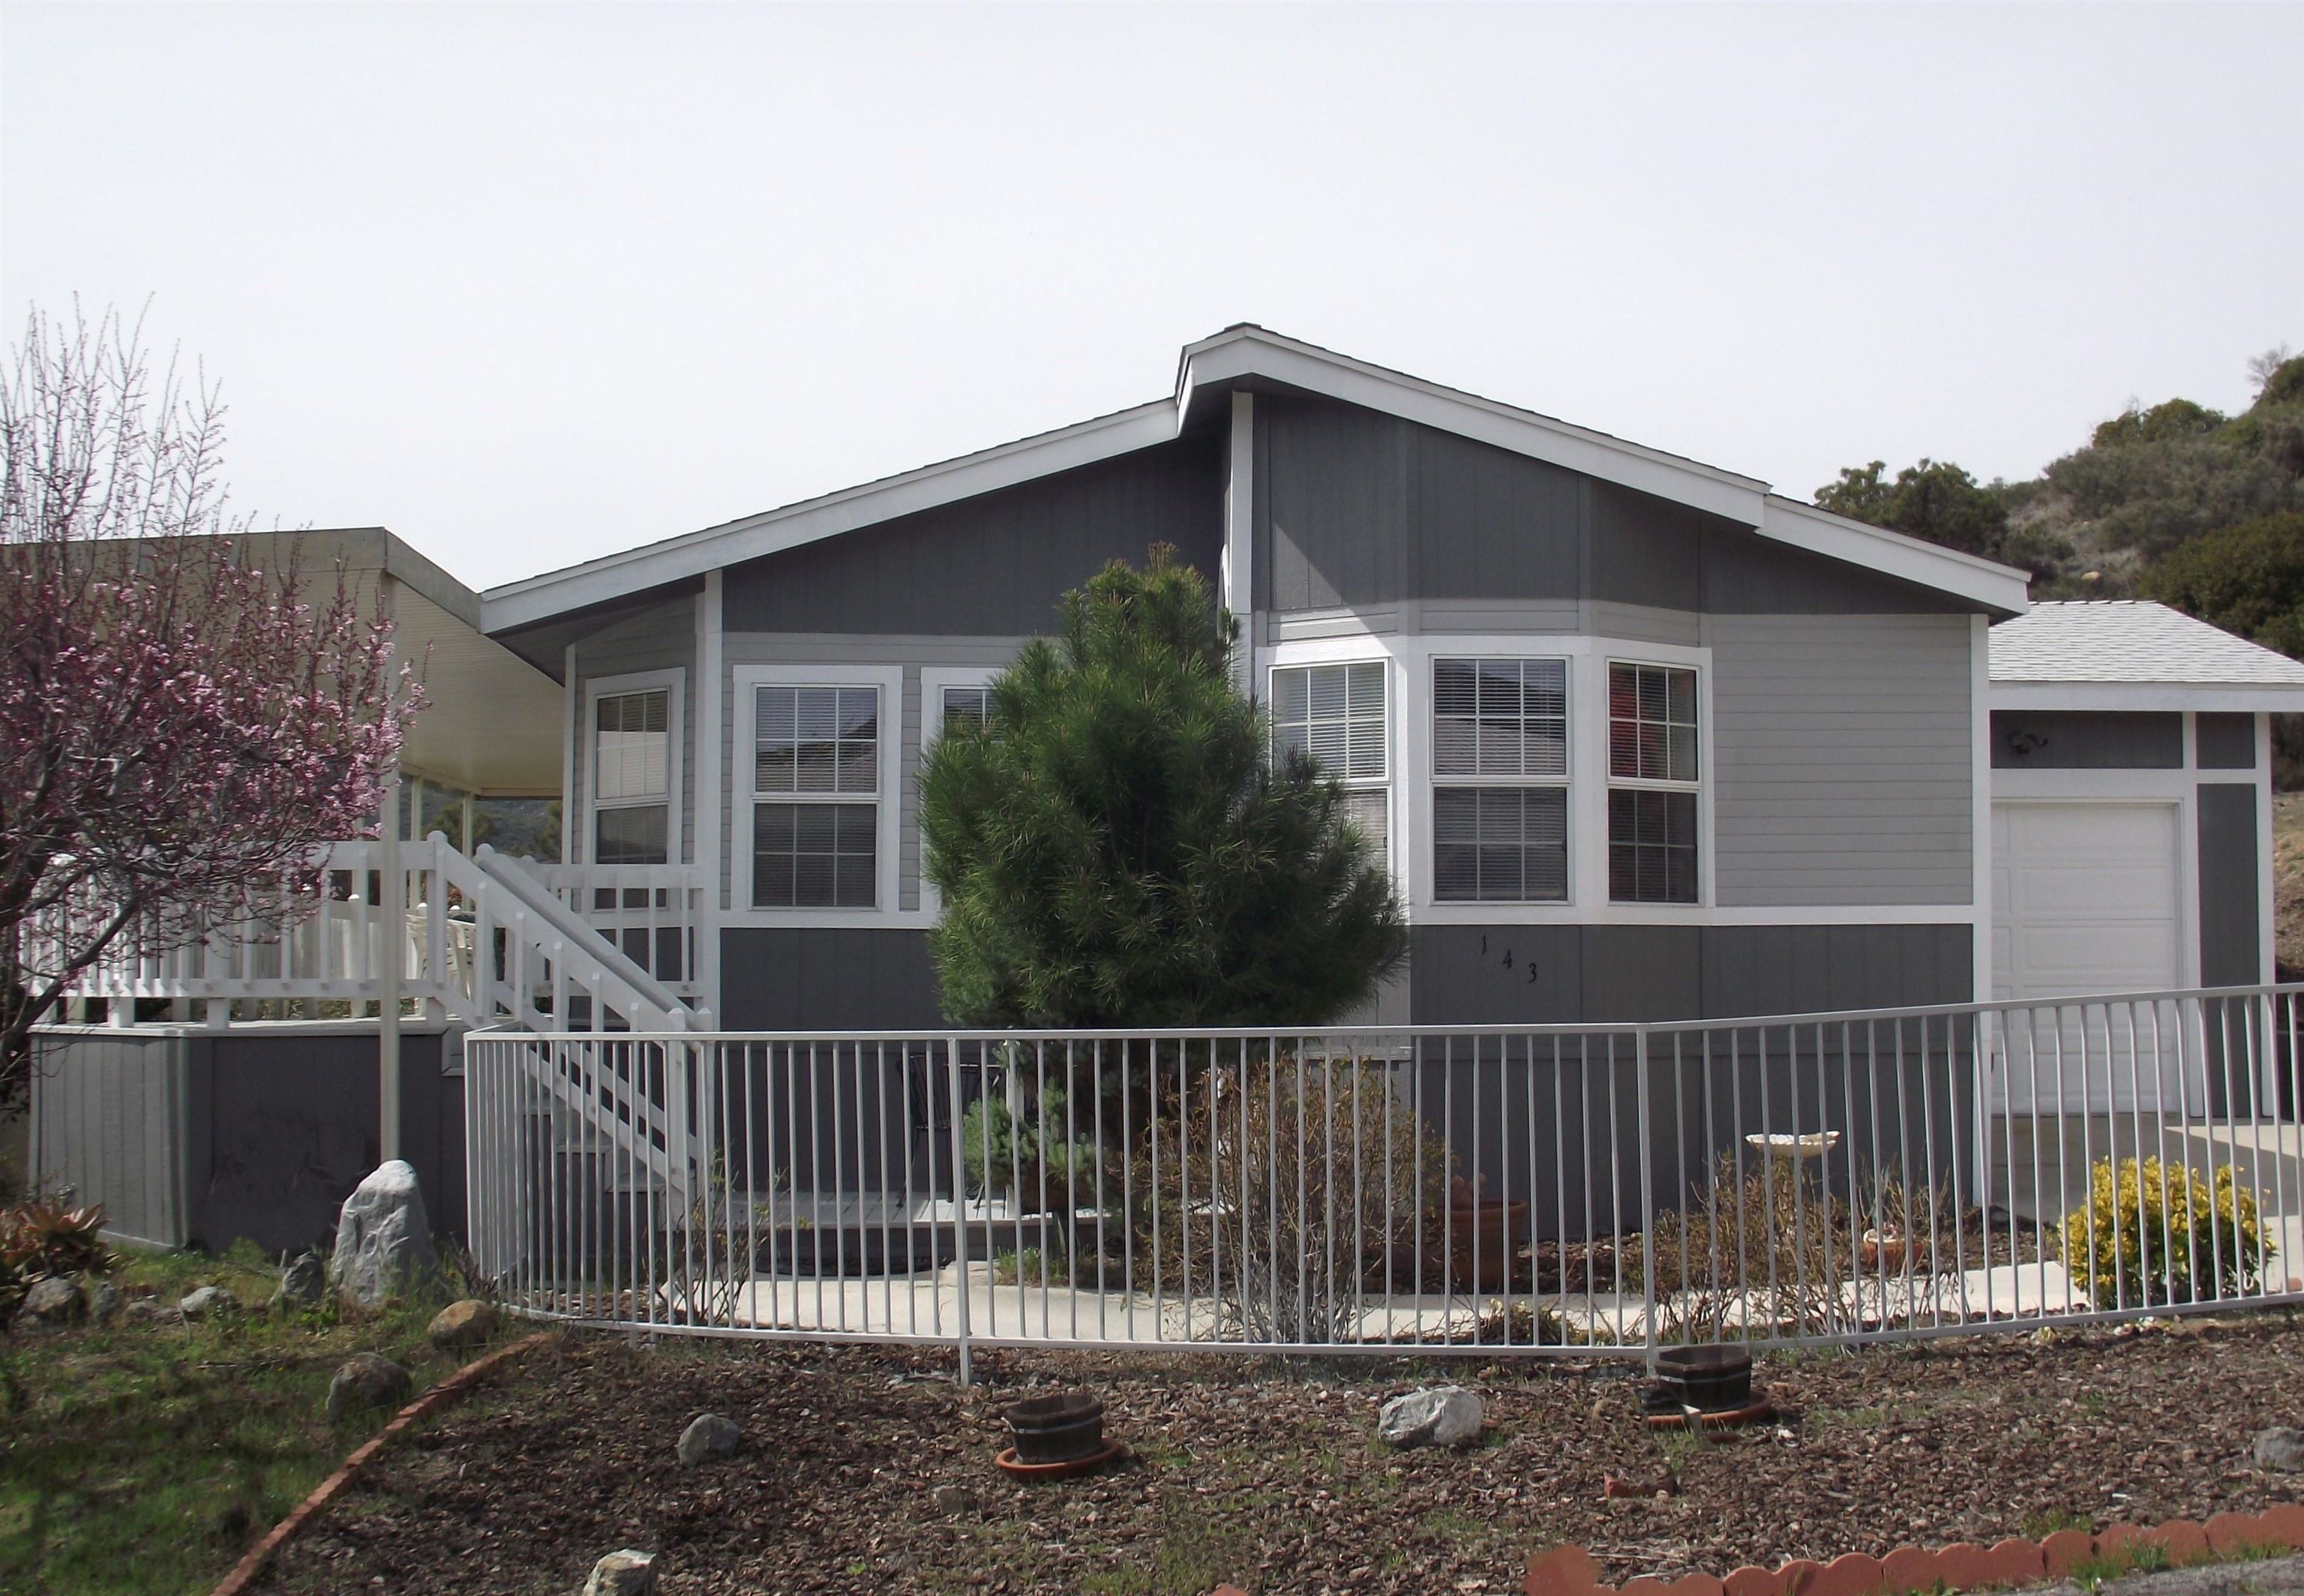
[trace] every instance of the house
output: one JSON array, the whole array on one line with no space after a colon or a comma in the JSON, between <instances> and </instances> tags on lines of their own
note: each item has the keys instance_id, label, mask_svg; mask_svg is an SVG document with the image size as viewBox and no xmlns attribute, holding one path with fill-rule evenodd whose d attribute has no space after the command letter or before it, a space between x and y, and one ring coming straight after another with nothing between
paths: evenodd
<instances>
[{"instance_id":1,"label":"house","mask_svg":"<svg viewBox=\"0 0 2304 1596\"><path fill-rule=\"evenodd\" d=\"M1173 544L1244 621L1241 682L1271 709L1276 737L1316 751L1337 774L1398 883L1411 930L1409 963L1362 1021L1501 1026L1825 1013L2271 979L2268 714L2304 709L2304 666L2151 605L2030 605L2022 572L1825 513L1749 478L1377 367L1247 325L1186 346L1171 392L1139 407L471 595L428 565L404 586L442 617L429 658L453 690L411 740L400 833L345 858L336 913L360 926L327 973L299 981L289 937L272 964L209 960L91 978L111 1023L55 1030L36 1156L110 1191L131 1166L167 1168L147 1231L219 1240L218 1183L319 1211L402 1135L410 1057L385 1016L418 999L411 1032L440 1035L424 1091L453 1125L458 1031L476 1023L704 1025L732 1031L905 1031L940 1025L916 811L919 760L948 717L980 712L984 684L1100 565ZM277 1116L262 1157L234 1142L224 1084L244 1050L363 1024L387 1032L383 1090L355 1070L322 1085L268 1065L231 1089ZM559 860L535 865L423 840L439 804L557 797ZM215 1028L231 1004L300 998L351 1002L366 1022L301 1018ZM284 1152L325 1134L341 1147L322 1167ZM165 1092L153 1070L114 1055L172 1048ZM453 1182L462 1151L439 1129L438 1178ZM379 562L415 573L395 539L372 534Z\"/></svg>"},{"instance_id":2,"label":"house","mask_svg":"<svg viewBox=\"0 0 2304 1596\"><path fill-rule=\"evenodd\" d=\"M920 1027L941 1020L925 939L936 909L919 867L915 778L921 747L1101 564L1172 542L1248 623L1243 683L1275 709L1281 735L1330 751L1360 815L1383 839L1413 926L1410 966L1378 1007L1385 1021L1499 1023L1805 1011L1967 999L1989 983L1989 766L1983 694L1988 624L2027 608L2020 573L1815 510L1737 475L1368 365L1249 326L1186 347L1173 393L1137 409L495 590L483 601L489 635L563 683L569 744L566 857L598 868L643 861L690 865L704 883L697 991L724 1025L739 1029Z\"/></svg>"}]
</instances>

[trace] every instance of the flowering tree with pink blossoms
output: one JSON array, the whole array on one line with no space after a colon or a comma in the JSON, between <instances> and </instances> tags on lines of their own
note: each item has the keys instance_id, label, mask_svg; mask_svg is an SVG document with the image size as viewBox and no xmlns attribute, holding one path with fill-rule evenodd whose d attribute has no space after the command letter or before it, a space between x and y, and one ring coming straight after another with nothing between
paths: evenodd
<instances>
[{"instance_id":1,"label":"flowering tree with pink blossoms","mask_svg":"<svg viewBox=\"0 0 2304 1596\"><path fill-rule=\"evenodd\" d=\"M160 952L198 939L251 892L312 898L320 844L372 834L419 690L393 655L389 621L363 611L340 567L330 584L312 582L290 537L243 542L244 524L226 519L219 473L223 412L213 386L180 382L173 365L155 386L133 327L114 315L66 325L35 311L0 384L0 1106L20 1100L29 1082L30 1027L55 1008L72 979L107 955Z\"/></svg>"}]
</instances>

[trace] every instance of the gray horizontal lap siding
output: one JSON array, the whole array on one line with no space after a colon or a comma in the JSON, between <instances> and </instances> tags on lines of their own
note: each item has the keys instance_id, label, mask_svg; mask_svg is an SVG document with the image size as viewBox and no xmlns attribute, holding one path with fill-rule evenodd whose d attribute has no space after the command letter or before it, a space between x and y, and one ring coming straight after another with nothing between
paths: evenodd
<instances>
[{"instance_id":1,"label":"gray horizontal lap siding","mask_svg":"<svg viewBox=\"0 0 2304 1596\"><path fill-rule=\"evenodd\" d=\"M1724 906L1970 904L1972 896L1973 770L1969 624L1964 615L1707 615L1705 635L1712 649L1715 899Z\"/></svg>"},{"instance_id":2,"label":"gray horizontal lap siding","mask_svg":"<svg viewBox=\"0 0 2304 1596\"><path fill-rule=\"evenodd\" d=\"M586 700L588 683L604 678L668 669L681 672L682 701L681 861L692 862L695 857L696 778L695 750L699 695L695 676L697 602L693 596L677 596L576 642L575 760L570 804L570 829L580 837L580 858L590 860L592 838L585 834L593 744Z\"/></svg>"}]
</instances>

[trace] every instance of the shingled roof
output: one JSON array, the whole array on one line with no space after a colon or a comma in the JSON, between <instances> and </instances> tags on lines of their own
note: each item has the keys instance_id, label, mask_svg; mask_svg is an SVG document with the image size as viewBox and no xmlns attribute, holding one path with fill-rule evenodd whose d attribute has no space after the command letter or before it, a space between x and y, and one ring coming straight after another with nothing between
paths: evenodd
<instances>
[{"instance_id":1,"label":"shingled roof","mask_svg":"<svg viewBox=\"0 0 2304 1596\"><path fill-rule=\"evenodd\" d=\"M1990 632L1990 676L1994 683L2124 683L2304 687L2304 664L2156 602L2144 600L2038 601L2029 613L1996 625Z\"/></svg>"}]
</instances>

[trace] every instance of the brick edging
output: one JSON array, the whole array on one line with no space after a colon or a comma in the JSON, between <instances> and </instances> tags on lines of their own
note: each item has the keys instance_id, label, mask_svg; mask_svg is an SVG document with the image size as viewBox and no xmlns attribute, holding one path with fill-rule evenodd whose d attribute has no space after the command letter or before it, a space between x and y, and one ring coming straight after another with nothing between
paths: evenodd
<instances>
[{"instance_id":1,"label":"brick edging","mask_svg":"<svg viewBox=\"0 0 2304 1596\"><path fill-rule=\"evenodd\" d=\"M392 1439L421 1420L462 1398L483 1373L550 1338L549 1333L539 1331L494 1351L449 1374L400 1410L380 1431L356 1449L257 1544L211 1592L211 1596L241 1596L279 1549L309 1523L370 1464Z\"/></svg>"},{"instance_id":2,"label":"brick edging","mask_svg":"<svg viewBox=\"0 0 2304 1596\"><path fill-rule=\"evenodd\" d=\"M2094 1534L2076 1530L2058 1531L2037 1541L2011 1537L1987 1548L1963 1542L1932 1549L1905 1545L1879 1558L1851 1552L1824 1564L1796 1558L1773 1570L1748 1565L1721 1577L1694 1573L1669 1582L1648 1576L1636 1576L1619 1588L1598 1583L1597 1565L1584 1548L1567 1544L1531 1557L1524 1585L1526 1596L1909 1596L1938 1589L1957 1592L2021 1587L2063 1578L2080 1564L2130 1546L2155 1545L2164 1548L2170 1566L2184 1566L2262 1548L2304 1550L2304 1505L2290 1501L2255 1514L2220 1512L2203 1523L2179 1518L2149 1529L2121 1522Z\"/></svg>"},{"instance_id":3,"label":"brick edging","mask_svg":"<svg viewBox=\"0 0 2304 1596\"><path fill-rule=\"evenodd\" d=\"M1595 1561L1582 1547L1567 1544L1531 1556L1524 1585L1525 1596L1912 1596L1941 1587L1952 1592L2017 1588L2062 1579L2081 1564L2134 1545L2161 1545L2173 1568L2229 1558L2249 1549L2278 1549L2304 1551L2304 1505L2290 1501L2253 1515L2226 1511L2200 1522L2178 1518L2149 1529L2122 1522L2093 1534L2077 1530L2056 1531L2037 1542L2012 1537L1986 1548L1962 1542L1931 1550L1907 1545L1879 1558L1851 1552L1825 1564L1796 1558L1774 1570L1746 1565L1722 1577L1693 1573L1671 1582L1639 1575L1619 1588L1598 1583ZM1216 1587L1210 1596L1247 1596L1228 1583Z\"/></svg>"}]
</instances>

